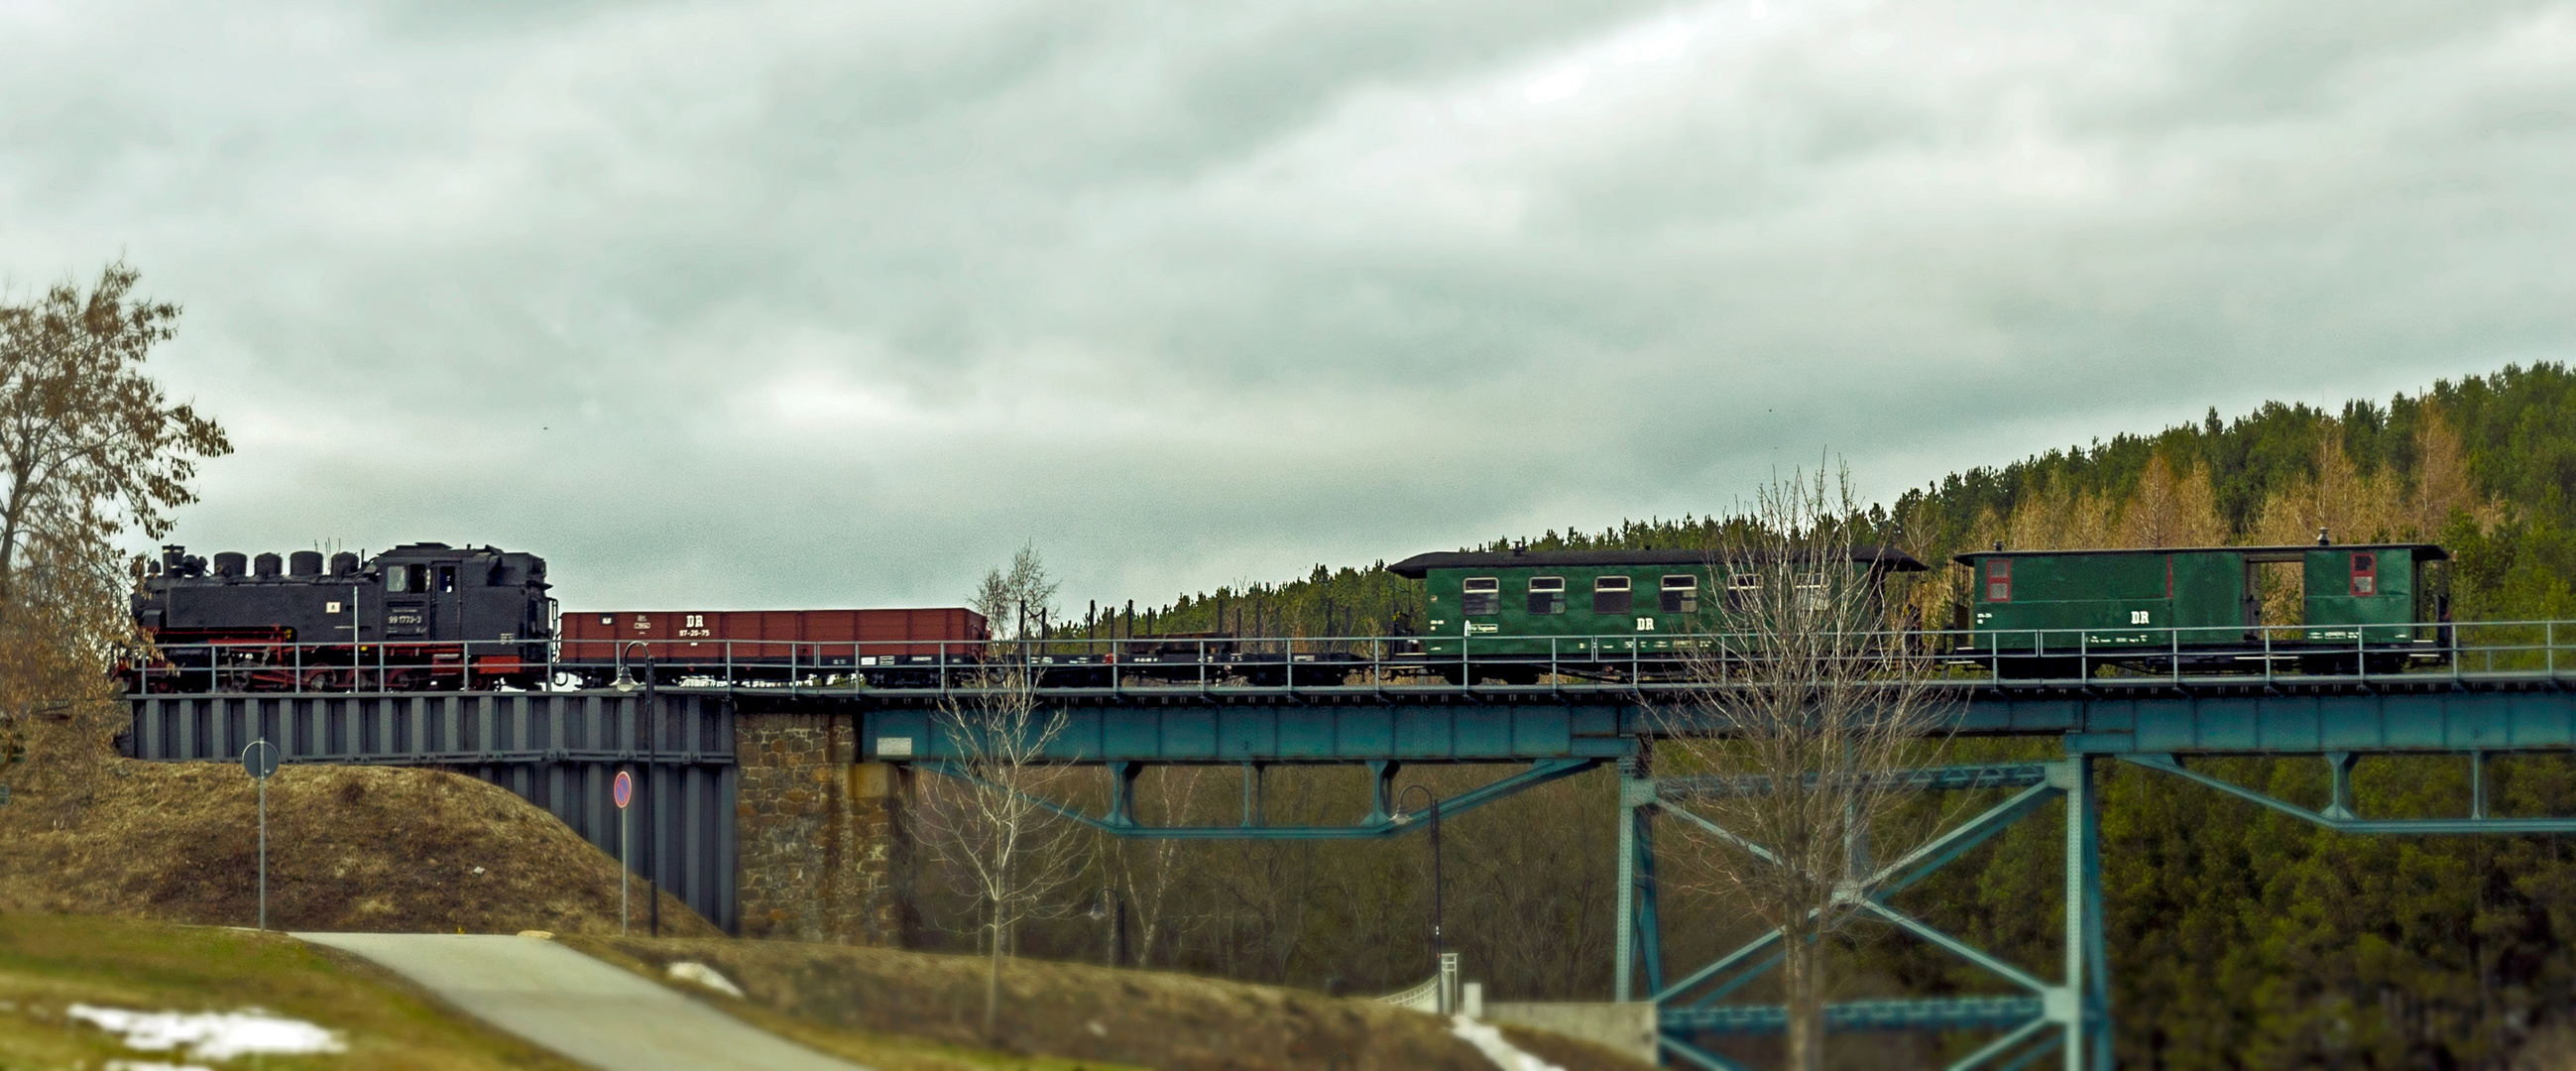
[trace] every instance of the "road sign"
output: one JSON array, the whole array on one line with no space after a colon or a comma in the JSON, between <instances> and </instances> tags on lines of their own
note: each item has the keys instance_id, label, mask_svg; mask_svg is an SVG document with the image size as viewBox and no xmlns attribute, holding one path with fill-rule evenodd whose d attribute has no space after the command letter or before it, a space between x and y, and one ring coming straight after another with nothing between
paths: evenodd
<instances>
[{"instance_id":1,"label":"road sign","mask_svg":"<svg viewBox=\"0 0 2576 1071\"><path fill-rule=\"evenodd\" d=\"M281 761L280 750L263 738L252 742L242 752L243 765L249 775L257 779L265 779L275 774Z\"/></svg>"},{"instance_id":2,"label":"road sign","mask_svg":"<svg viewBox=\"0 0 2576 1071\"><path fill-rule=\"evenodd\" d=\"M616 776L613 782L612 796L616 807L622 810L628 807L632 798L632 779L628 772L621 771Z\"/></svg>"},{"instance_id":3,"label":"road sign","mask_svg":"<svg viewBox=\"0 0 2576 1071\"><path fill-rule=\"evenodd\" d=\"M242 764L258 786L259 839L258 870L258 922L260 931L267 930L266 860L267 846L266 781L277 772L281 757L279 749L264 738L253 740L242 752Z\"/></svg>"}]
</instances>

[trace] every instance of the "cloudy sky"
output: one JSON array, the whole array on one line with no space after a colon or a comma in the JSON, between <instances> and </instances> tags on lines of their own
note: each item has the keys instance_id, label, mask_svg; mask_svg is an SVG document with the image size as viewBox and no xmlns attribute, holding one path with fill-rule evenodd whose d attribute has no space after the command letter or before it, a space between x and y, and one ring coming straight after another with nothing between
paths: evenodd
<instances>
[{"instance_id":1,"label":"cloudy sky","mask_svg":"<svg viewBox=\"0 0 2576 1071\"><path fill-rule=\"evenodd\" d=\"M234 433L175 536L202 552L445 540L546 554L567 607L955 604L982 571L1033 539L1081 602L1148 598L1545 529L1722 508L1774 469L1838 451L1881 497L1954 469L2281 398L2325 402L2418 389L2435 379L2576 352L2576 3L2217 0L1744 0L1678 5L1589 0L1151 4L1141 2L203 3L0 0L0 272L15 297L122 255L187 315L153 367Z\"/></svg>"}]
</instances>

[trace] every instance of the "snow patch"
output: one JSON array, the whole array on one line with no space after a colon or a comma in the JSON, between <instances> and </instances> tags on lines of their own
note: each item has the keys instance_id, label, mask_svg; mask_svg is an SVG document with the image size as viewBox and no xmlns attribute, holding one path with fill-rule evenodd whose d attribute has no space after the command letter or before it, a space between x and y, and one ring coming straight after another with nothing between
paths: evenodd
<instances>
[{"instance_id":1,"label":"snow patch","mask_svg":"<svg viewBox=\"0 0 2576 1071\"><path fill-rule=\"evenodd\" d=\"M289 1055L345 1052L346 1046L336 1033L304 1021L276 1016L255 1008L229 1013L145 1012L76 1004L67 1009L68 1018L89 1022L109 1032L122 1035L125 1047L147 1052L170 1051L185 1047L188 1059L222 1061L243 1055ZM164 1065L130 1064L137 1071L156 1071Z\"/></svg>"},{"instance_id":2,"label":"snow patch","mask_svg":"<svg viewBox=\"0 0 2576 1071\"><path fill-rule=\"evenodd\" d=\"M1564 1071L1564 1069L1517 1048L1504 1039L1498 1028L1461 1014L1453 1016L1453 1034L1476 1048L1489 1060L1504 1071Z\"/></svg>"},{"instance_id":3,"label":"snow patch","mask_svg":"<svg viewBox=\"0 0 2576 1071\"><path fill-rule=\"evenodd\" d=\"M744 999L745 995L737 986L714 969L701 963L683 961L670 964L666 971L672 979L686 982L739 999Z\"/></svg>"}]
</instances>

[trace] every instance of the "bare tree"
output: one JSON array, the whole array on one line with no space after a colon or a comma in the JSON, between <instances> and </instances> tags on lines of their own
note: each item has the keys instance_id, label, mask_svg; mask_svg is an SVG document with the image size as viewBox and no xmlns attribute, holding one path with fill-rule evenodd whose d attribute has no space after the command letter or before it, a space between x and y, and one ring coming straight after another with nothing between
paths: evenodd
<instances>
[{"instance_id":1,"label":"bare tree","mask_svg":"<svg viewBox=\"0 0 2576 1071\"><path fill-rule=\"evenodd\" d=\"M1672 823L1695 850L1671 854L1676 881L1743 904L1779 937L1788 1021L1788 1066L1797 1071L1821 1069L1830 932L1869 905L1876 881L1871 851L1902 855L1893 818L1912 795L1896 772L1924 762L1941 747L1945 708L1930 656L1890 626L1880 592L1892 555L1875 547L1846 470L1835 479L1794 475L1763 488L1711 556L1717 604L1703 608L1710 626L1689 656L1689 697L1659 711L1667 736L1656 759L1664 769L1703 775Z\"/></svg>"},{"instance_id":2,"label":"bare tree","mask_svg":"<svg viewBox=\"0 0 2576 1071\"><path fill-rule=\"evenodd\" d=\"M975 609L986 618L994 638L1025 639L1037 624L1053 619L1054 608L1052 601L1060 585L1048 575L1041 556L1031 541L1015 552L1008 568L994 568L978 585L972 600Z\"/></svg>"},{"instance_id":3,"label":"bare tree","mask_svg":"<svg viewBox=\"0 0 2576 1071\"><path fill-rule=\"evenodd\" d=\"M945 777L924 783L931 828L924 840L962 893L978 901L989 960L983 1027L987 1038L998 1039L1003 960L1014 951L1016 929L1022 921L1064 913L1056 895L1079 880L1082 837L1043 800L1070 772L1048 754L1067 728L1064 711L1039 704L1027 669L1006 656L996 658L940 709L935 720L946 744Z\"/></svg>"}]
</instances>

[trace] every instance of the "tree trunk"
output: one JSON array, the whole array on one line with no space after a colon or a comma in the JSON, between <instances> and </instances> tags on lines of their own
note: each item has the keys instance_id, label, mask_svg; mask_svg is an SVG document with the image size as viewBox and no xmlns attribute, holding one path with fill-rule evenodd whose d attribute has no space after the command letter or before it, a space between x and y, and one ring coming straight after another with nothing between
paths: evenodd
<instances>
[{"instance_id":1,"label":"tree trunk","mask_svg":"<svg viewBox=\"0 0 2576 1071\"><path fill-rule=\"evenodd\" d=\"M992 937L989 956L983 1033L989 1043L999 1047L998 1015L1001 992L1000 977L1003 955L1002 910L997 902L993 911Z\"/></svg>"},{"instance_id":2,"label":"tree trunk","mask_svg":"<svg viewBox=\"0 0 2576 1071\"><path fill-rule=\"evenodd\" d=\"M1783 979L1787 1020L1786 1068L1790 1071L1824 1071L1824 945L1819 935L1793 927L1784 937Z\"/></svg>"}]
</instances>

